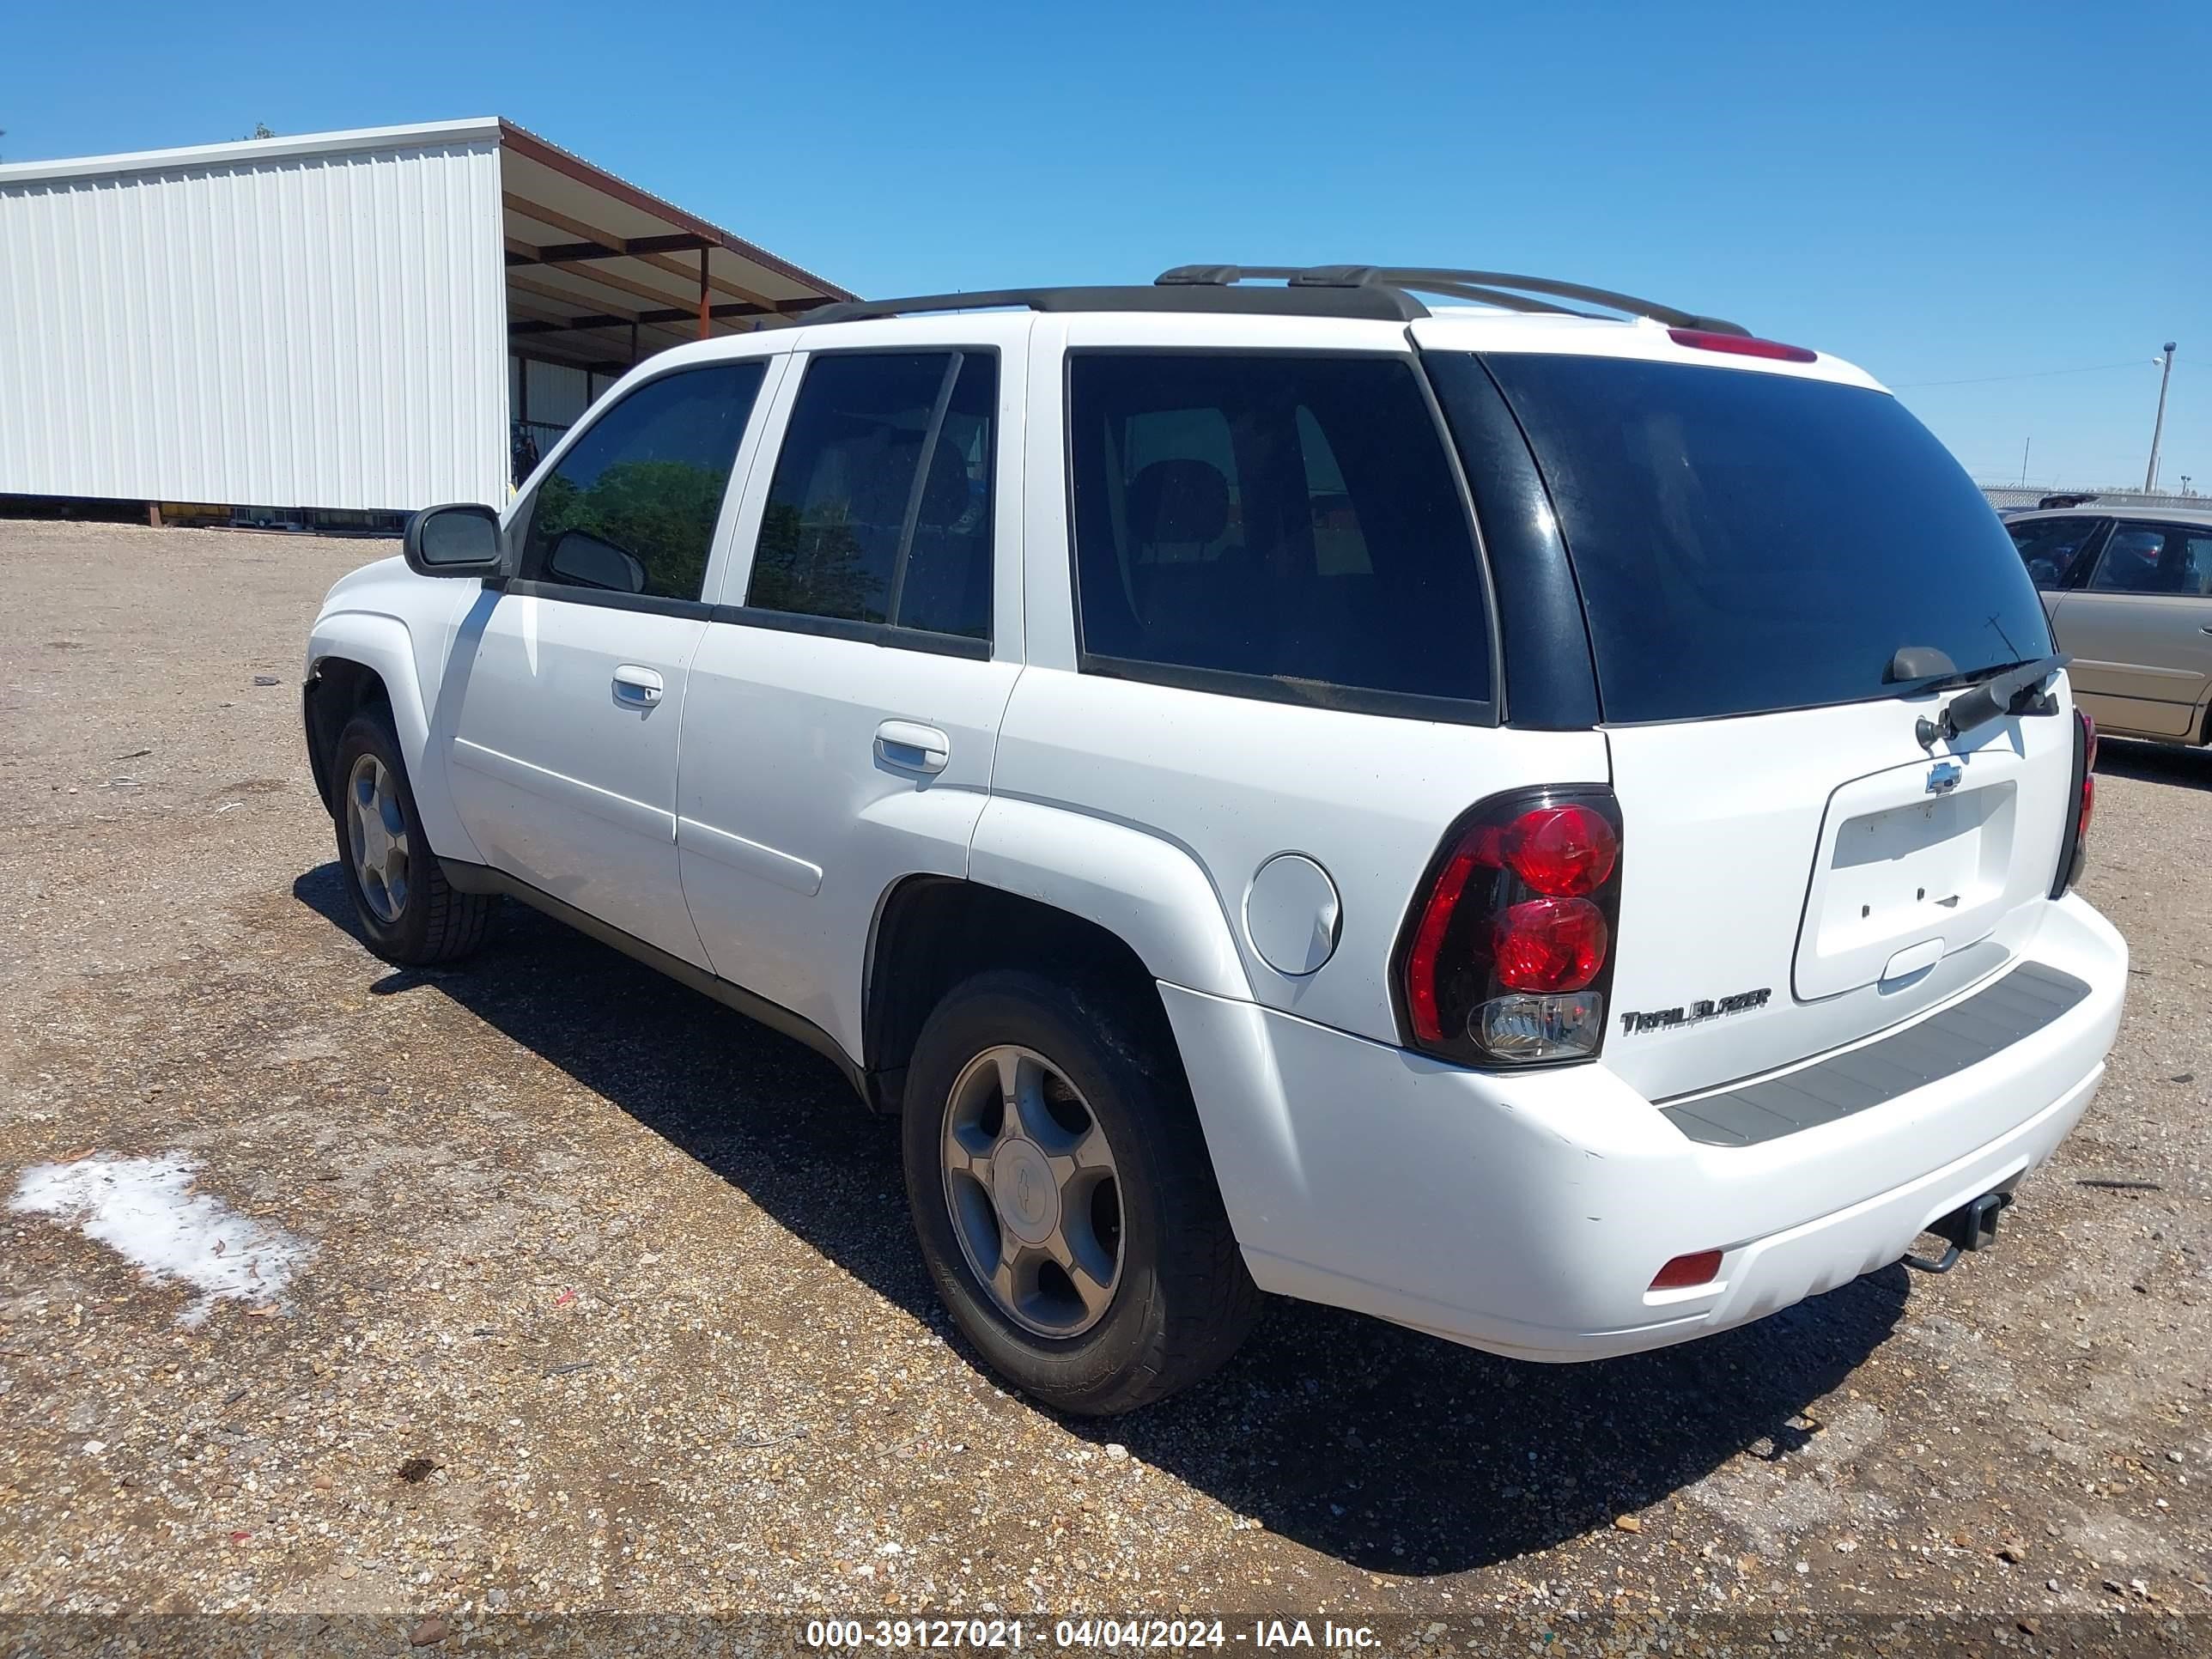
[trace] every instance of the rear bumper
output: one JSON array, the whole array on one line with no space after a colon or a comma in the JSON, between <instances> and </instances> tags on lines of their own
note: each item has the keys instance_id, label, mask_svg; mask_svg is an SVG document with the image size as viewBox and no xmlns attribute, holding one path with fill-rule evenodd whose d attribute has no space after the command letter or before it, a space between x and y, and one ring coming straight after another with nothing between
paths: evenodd
<instances>
[{"instance_id":1,"label":"rear bumper","mask_svg":"<svg viewBox=\"0 0 2212 1659\"><path fill-rule=\"evenodd\" d=\"M1471 1073L1254 1006L1164 987L1232 1222L1255 1280L1266 1290L1365 1311L1477 1346L1536 1360L1588 1359L1662 1346L1741 1324L1899 1259L1929 1223L1984 1192L2011 1186L2047 1157L2094 1097L2118 1023L2126 977L2126 948L2113 928L2078 897L2052 904L2025 957L2065 970L2091 988L2074 1008L1977 1065L1845 1118L1745 1147L1699 1144L1601 1064L1515 1077ZM1717 1279L1688 1290L1650 1292L1651 1278L1673 1256L1717 1249L1724 1252Z\"/></svg>"}]
</instances>

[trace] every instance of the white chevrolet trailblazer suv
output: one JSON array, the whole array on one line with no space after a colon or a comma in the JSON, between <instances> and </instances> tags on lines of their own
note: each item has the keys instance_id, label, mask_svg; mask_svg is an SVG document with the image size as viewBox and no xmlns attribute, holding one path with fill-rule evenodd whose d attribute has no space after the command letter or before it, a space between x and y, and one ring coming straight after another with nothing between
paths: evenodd
<instances>
[{"instance_id":1,"label":"white chevrolet trailblazer suv","mask_svg":"<svg viewBox=\"0 0 2212 1659\"><path fill-rule=\"evenodd\" d=\"M2125 946L2072 886L2090 816L2094 744L2020 556L1973 484L1895 398L1850 364L1630 296L1522 276L1439 270L1188 267L1146 287L1023 290L829 306L799 325L672 349L631 369L551 452L510 507L441 506L412 520L404 554L340 580L313 627L304 696L307 743L366 937L395 963L447 962L477 945L495 896L515 896L820 1050L875 1109L898 1115L919 1244L957 1324L1005 1378L1067 1411L1118 1413L1193 1382L1232 1352L1265 1291L1338 1305L1529 1360L1615 1356L1735 1327L1904 1258L1937 1267L1992 1241L1998 1212L2087 1106L2121 1017Z\"/></svg>"}]
</instances>

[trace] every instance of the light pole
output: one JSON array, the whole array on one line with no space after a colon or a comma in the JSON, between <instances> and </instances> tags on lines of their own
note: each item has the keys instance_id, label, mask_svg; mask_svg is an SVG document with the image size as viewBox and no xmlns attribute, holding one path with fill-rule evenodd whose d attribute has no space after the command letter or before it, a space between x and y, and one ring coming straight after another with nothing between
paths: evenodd
<instances>
[{"instance_id":1,"label":"light pole","mask_svg":"<svg viewBox=\"0 0 2212 1659\"><path fill-rule=\"evenodd\" d=\"M2144 488L2145 494L2153 492L2158 468L2159 453L2167 389L2176 343L2169 341L2163 345L2163 365L2157 411Z\"/></svg>"}]
</instances>

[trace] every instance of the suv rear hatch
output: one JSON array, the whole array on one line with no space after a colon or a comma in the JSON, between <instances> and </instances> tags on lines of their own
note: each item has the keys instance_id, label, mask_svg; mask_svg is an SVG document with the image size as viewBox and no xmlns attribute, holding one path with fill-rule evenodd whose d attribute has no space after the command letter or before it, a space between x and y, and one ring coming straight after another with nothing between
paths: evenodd
<instances>
[{"instance_id":1,"label":"suv rear hatch","mask_svg":"<svg viewBox=\"0 0 2212 1659\"><path fill-rule=\"evenodd\" d=\"M1655 1100L1695 1091L1783 1066L1895 1024L2003 967L2034 934L2072 812L2075 721L2046 714L2008 715L1924 746L1915 730L1973 682L2053 651L2046 620L2018 556L1983 497L1937 441L1899 404L1838 365L1734 364L1656 343L1639 328L1629 356L1493 349L1480 358L1519 421L1541 471L1582 598L1624 830L1620 904L1603 1062Z\"/></svg>"}]
</instances>

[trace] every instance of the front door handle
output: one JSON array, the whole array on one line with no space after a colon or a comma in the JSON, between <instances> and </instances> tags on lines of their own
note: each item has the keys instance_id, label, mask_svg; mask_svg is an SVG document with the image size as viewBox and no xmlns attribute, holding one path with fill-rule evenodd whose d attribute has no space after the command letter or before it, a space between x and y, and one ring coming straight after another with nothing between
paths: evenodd
<instances>
[{"instance_id":1,"label":"front door handle","mask_svg":"<svg viewBox=\"0 0 2212 1659\"><path fill-rule=\"evenodd\" d=\"M874 746L877 757L883 763L898 769L933 775L944 771L949 761L949 738L942 730L928 726L901 720L887 720L877 727Z\"/></svg>"},{"instance_id":2,"label":"front door handle","mask_svg":"<svg viewBox=\"0 0 2212 1659\"><path fill-rule=\"evenodd\" d=\"M648 708L658 704L662 698L665 684L662 676L655 671L638 665L624 664L616 668L613 678L613 695L617 704L629 708Z\"/></svg>"}]
</instances>

